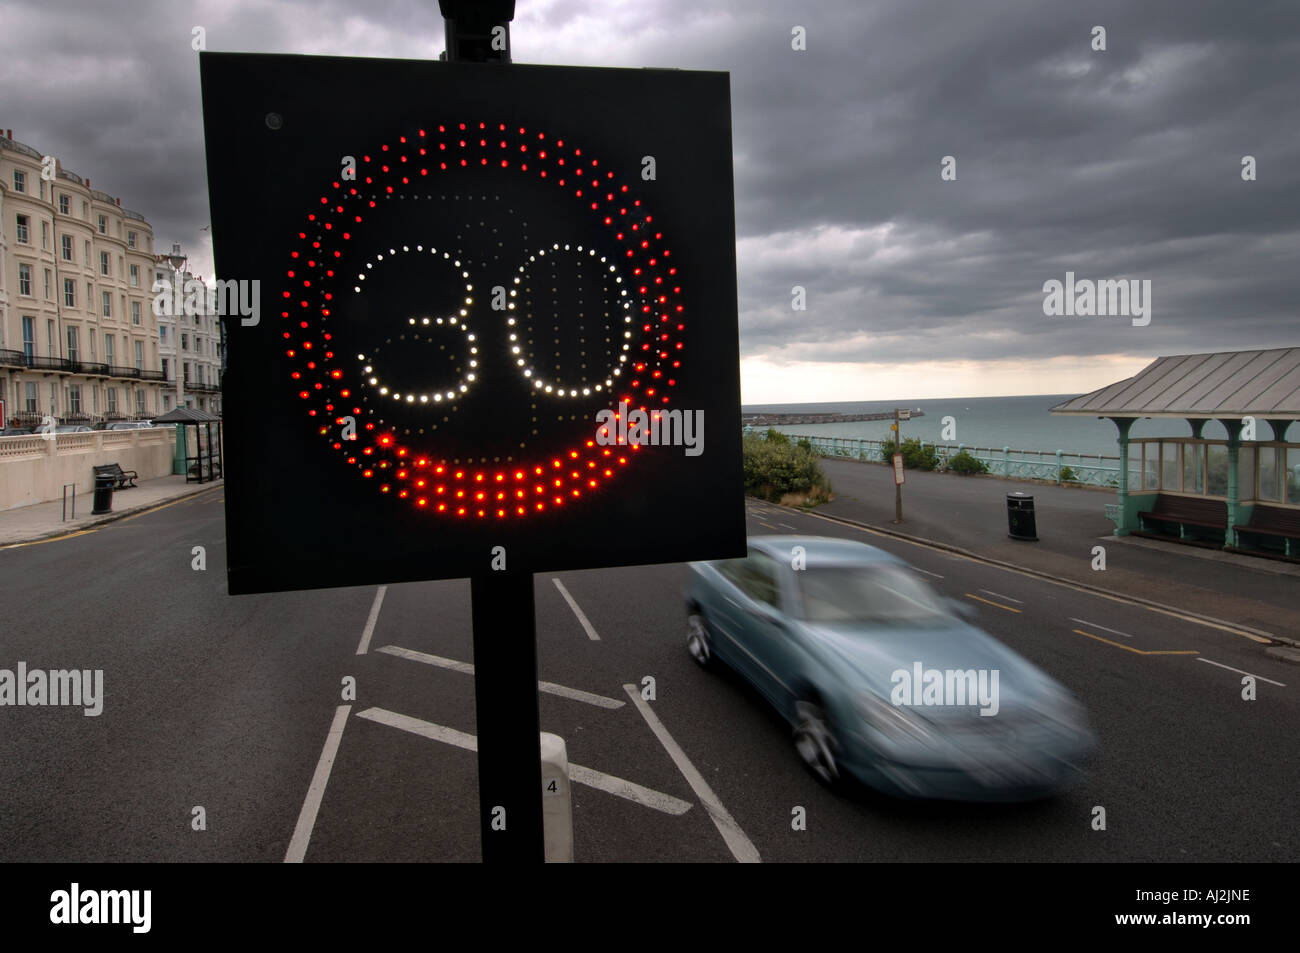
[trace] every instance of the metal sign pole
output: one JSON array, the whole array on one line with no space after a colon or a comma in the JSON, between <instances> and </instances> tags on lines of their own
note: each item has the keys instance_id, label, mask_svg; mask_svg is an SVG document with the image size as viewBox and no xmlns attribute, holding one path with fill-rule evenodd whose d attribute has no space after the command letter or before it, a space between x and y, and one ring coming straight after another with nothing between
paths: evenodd
<instances>
[{"instance_id":1,"label":"metal sign pole","mask_svg":"<svg viewBox=\"0 0 1300 953\"><path fill-rule=\"evenodd\" d=\"M896 478L895 483L895 496L896 510L894 523L903 523L902 506L902 498L901 485ZM899 411L895 407L894 414L894 423L893 428L895 436L895 454L901 453L901 435Z\"/></svg>"},{"instance_id":2,"label":"metal sign pole","mask_svg":"<svg viewBox=\"0 0 1300 953\"><path fill-rule=\"evenodd\" d=\"M471 593L481 844L482 860L487 863L536 863L544 861L540 720L533 573L509 569L476 573L471 578ZM462 0L440 0L440 10L446 22L447 61L472 60L505 64L510 62L508 25L514 14L514 1L485 3Z\"/></svg>"}]
</instances>

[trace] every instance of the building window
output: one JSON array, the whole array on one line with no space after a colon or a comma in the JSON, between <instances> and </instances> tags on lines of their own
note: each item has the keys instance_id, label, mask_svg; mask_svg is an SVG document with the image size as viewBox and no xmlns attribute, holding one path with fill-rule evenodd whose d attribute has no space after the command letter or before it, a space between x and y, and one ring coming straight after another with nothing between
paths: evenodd
<instances>
[{"instance_id":1,"label":"building window","mask_svg":"<svg viewBox=\"0 0 1300 953\"><path fill-rule=\"evenodd\" d=\"M38 413L38 401L37 384L34 382L25 382L24 389L24 410L28 413Z\"/></svg>"},{"instance_id":2,"label":"building window","mask_svg":"<svg viewBox=\"0 0 1300 953\"><path fill-rule=\"evenodd\" d=\"M69 405L70 413L79 415L81 411L81 389L79 384L73 384L69 386Z\"/></svg>"},{"instance_id":3,"label":"building window","mask_svg":"<svg viewBox=\"0 0 1300 953\"><path fill-rule=\"evenodd\" d=\"M75 280L70 278L64 278L64 291L65 307L71 308L75 306Z\"/></svg>"},{"instance_id":4,"label":"building window","mask_svg":"<svg viewBox=\"0 0 1300 953\"><path fill-rule=\"evenodd\" d=\"M119 255L118 260L119 264L118 273L119 280L120 279L125 277L124 258Z\"/></svg>"},{"instance_id":5,"label":"building window","mask_svg":"<svg viewBox=\"0 0 1300 953\"><path fill-rule=\"evenodd\" d=\"M70 215L70 202L67 194L60 194L59 199L59 210L61 214Z\"/></svg>"},{"instance_id":6,"label":"building window","mask_svg":"<svg viewBox=\"0 0 1300 953\"><path fill-rule=\"evenodd\" d=\"M71 361L77 361L79 358L79 337L78 328L74 326L66 327L67 343L67 358Z\"/></svg>"},{"instance_id":7,"label":"building window","mask_svg":"<svg viewBox=\"0 0 1300 953\"><path fill-rule=\"evenodd\" d=\"M144 389L137 389L135 394L136 400L136 415L139 417L143 417L146 411L145 404L145 399L146 395Z\"/></svg>"},{"instance_id":8,"label":"building window","mask_svg":"<svg viewBox=\"0 0 1300 953\"><path fill-rule=\"evenodd\" d=\"M43 250L49 250L49 222L45 221L41 221L42 239L41 245Z\"/></svg>"},{"instance_id":9,"label":"building window","mask_svg":"<svg viewBox=\"0 0 1300 953\"><path fill-rule=\"evenodd\" d=\"M137 233L134 231L128 231L127 236L127 240L128 248L133 249L137 247Z\"/></svg>"},{"instance_id":10,"label":"building window","mask_svg":"<svg viewBox=\"0 0 1300 953\"><path fill-rule=\"evenodd\" d=\"M108 413L115 413L117 409L117 387L107 387L107 398L106 407Z\"/></svg>"},{"instance_id":11,"label":"building window","mask_svg":"<svg viewBox=\"0 0 1300 953\"><path fill-rule=\"evenodd\" d=\"M17 193L26 193L26 172L15 168L13 173L14 191Z\"/></svg>"},{"instance_id":12,"label":"building window","mask_svg":"<svg viewBox=\"0 0 1300 953\"><path fill-rule=\"evenodd\" d=\"M161 365L162 372L165 380L170 380L169 369L169 358L162 358Z\"/></svg>"},{"instance_id":13,"label":"building window","mask_svg":"<svg viewBox=\"0 0 1300 953\"><path fill-rule=\"evenodd\" d=\"M83 220L89 220L89 206L88 202L83 200L82 203L82 216Z\"/></svg>"},{"instance_id":14,"label":"building window","mask_svg":"<svg viewBox=\"0 0 1300 953\"><path fill-rule=\"evenodd\" d=\"M66 234L61 236L62 258L66 261L73 262L73 245L71 236Z\"/></svg>"},{"instance_id":15,"label":"building window","mask_svg":"<svg viewBox=\"0 0 1300 953\"><path fill-rule=\"evenodd\" d=\"M110 256L108 252L100 252L100 266L101 274L105 276L110 276Z\"/></svg>"},{"instance_id":16,"label":"building window","mask_svg":"<svg viewBox=\"0 0 1300 953\"><path fill-rule=\"evenodd\" d=\"M92 404L92 413L98 416L99 410L99 403L98 399L99 389L98 385L91 384Z\"/></svg>"},{"instance_id":17,"label":"building window","mask_svg":"<svg viewBox=\"0 0 1300 953\"><path fill-rule=\"evenodd\" d=\"M102 215L98 215L98 230L100 234L107 234L107 220L106 216L101 214Z\"/></svg>"},{"instance_id":18,"label":"building window","mask_svg":"<svg viewBox=\"0 0 1300 953\"><path fill-rule=\"evenodd\" d=\"M93 284L90 282L86 282L86 307L89 312L93 313Z\"/></svg>"},{"instance_id":19,"label":"building window","mask_svg":"<svg viewBox=\"0 0 1300 953\"><path fill-rule=\"evenodd\" d=\"M19 294L23 296L32 296L32 269L30 265L24 264L19 264Z\"/></svg>"},{"instance_id":20,"label":"building window","mask_svg":"<svg viewBox=\"0 0 1300 953\"><path fill-rule=\"evenodd\" d=\"M188 385L190 378L190 363L186 361L183 365L183 382Z\"/></svg>"},{"instance_id":21,"label":"building window","mask_svg":"<svg viewBox=\"0 0 1300 953\"><path fill-rule=\"evenodd\" d=\"M52 300L52 274L49 268L44 269L44 296L45 300Z\"/></svg>"},{"instance_id":22,"label":"building window","mask_svg":"<svg viewBox=\"0 0 1300 953\"><path fill-rule=\"evenodd\" d=\"M138 340L134 342L135 366L137 371L143 371L144 356L143 342Z\"/></svg>"},{"instance_id":23,"label":"building window","mask_svg":"<svg viewBox=\"0 0 1300 953\"><path fill-rule=\"evenodd\" d=\"M29 230L30 226L30 217L25 215L16 215L16 239L18 243L29 244L30 240Z\"/></svg>"},{"instance_id":24,"label":"building window","mask_svg":"<svg viewBox=\"0 0 1300 953\"><path fill-rule=\"evenodd\" d=\"M131 304L132 324L137 325L141 325L141 303L138 301L132 301Z\"/></svg>"},{"instance_id":25,"label":"building window","mask_svg":"<svg viewBox=\"0 0 1300 953\"><path fill-rule=\"evenodd\" d=\"M170 394L163 394L163 408L165 412L170 411L171 407L171 399Z\"/></svg>"},{"instance_id":26,"label":"building window","mask_svg":"<svg viewBox=\"0 0 1300 953\"><path fill-rule=\"evenodd\" d=\"M159 325L160 340L165 344L167 337L167 325Z\"/></svg>"},{"instance_id":27,"label":"building window","mask_svg":"<svg viewBox=\"0 0 1300 953\"><path fill-rule=\"evenodd\" d=\"M139 266L135 264L131 264L129 269L130 275L130 283L132 287L139 287Z\"/></svg>"},{"instance_id":28,"label":"building window","mask_svg":"<svg viewBox=\"0 0 1300 953\"><path fill-rule=\"evenodd\" d=\"M87 239L84 243L84 255L83 260L86 265L90 266L92 261L91 252L91 242Z\"/></svg>"},{"instance_id":29,"label":"building window","mask_svg":"<svg viewBox=\"0 0 1300 953\"><path fill-rule=\"evenodd\" d=\"M182 350L189 350L189 338L188 334L182 332L181 337L181 342Z\"/></svg>"},{"instance_id":30,"label":"building window","mask_svg":"<svg viewBox=\"0 0 1300 953\"><path fill-rule=\"evenodd\" d=\"M54 319L47 319L47 342L48 356L57 358L58 354L55 344L55 323Z\"/></svg>"},{"instance_id":31,"label":"building window","mask_svg":"<svg viewBox=\"0 0 1300 953\"><path fill-rule=\"evenodd\" d=\"M31 316L23 316L21 320L22 324L23 348L25 358L30 363L31 358L35 356L35 318Z\"/></svg>"},{"instance_id":32,"label":"building window","mask_svg":"<svg viewBox=\"0 0 1300 953\"><path fill-rule=\"evenodd\" d=\"M105 332L105 358L107 364L112 365L115 363L114 345L114 337L110 334Z\"/></svg>"},{"instance_id":33,"label":"building window","mask_svg":"<svg viewBox=\"0 0 1300 953\"><path fill-rule=\"evenodd\" d=\"M102 294L102 316L112 318L111 303L111 293L105 290Z\"/></svg>"}]
</instances>

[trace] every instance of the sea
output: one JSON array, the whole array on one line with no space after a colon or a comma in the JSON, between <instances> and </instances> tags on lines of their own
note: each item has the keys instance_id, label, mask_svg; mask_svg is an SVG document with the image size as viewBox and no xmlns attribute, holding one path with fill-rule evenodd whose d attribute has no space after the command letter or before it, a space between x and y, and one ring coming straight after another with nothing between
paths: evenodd
<instances>
[{"instance_id":1,"label":"sea","mask_svg":"<svg viewBox=\"0 0 1300 953\"><path fill-rule=\"evenodd\" d=\"M902 422L902 438L918 437L926 443L948 443L987 448L1071 453L1089 455L1118 456L1117 429L1109 420L1086 417L1051 415L1048 409L1078 394L787 404L744 404L743 412L792 413L863 413L892 412L895 408L921 412L925 415ZM775 429L795 434L880 440L891 439L890 420L780 426ZM1154 418L1138 420L1130 432L1130 437L1190 437L1190 427L1184 420ZM1226 439L1226 430L1216 421L1209 421L1202 432L1207 439ZM941 439L944 417L952 416L956 434L951 440Z\"/></svg>"}]
</instances>

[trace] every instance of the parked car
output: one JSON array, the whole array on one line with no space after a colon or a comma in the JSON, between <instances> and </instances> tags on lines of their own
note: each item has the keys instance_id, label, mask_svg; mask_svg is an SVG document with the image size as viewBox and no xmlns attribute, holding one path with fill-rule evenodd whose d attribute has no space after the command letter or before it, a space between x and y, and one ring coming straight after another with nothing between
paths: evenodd
<instances>
[{"instance_id":1,"label":"parked car","mask_svg":"<svg viewBox=\"0 0 1300 953\"><path fill-rule=\"evenodd\" d=\"M85 425L61 424L56 426L55 433L69 433L92 432L92 427Z\"/></svg>"},{"instance_id":2,"label":"parked car","mask_svg":"<svg viewBox=\"0 0 1300 953\"><path fill-rule=\"evenodd\" d=\"M685 589L688 651L705 668L722 661L746 679L791 723L796 753L823 783L839 786L849 775L869 786L896 796L961 800L1025 800L1054 794L1074 781L1095 743L1082 707L1062 685L964 618L974 612L966 605L941 597L904 562L879 548L848 540L795 536L750 537L746 558L691 563Z\"/></svg>"},{"instance_id":3,"label":"parked car","mask_svg":"<svg viewBox=\"0 0 1300 953\"><path fill-rule=\"evenodd\" d=\"M106 429L111 430L142 429L148 429L153 427L152 421L116 421L107 425Z\"/></svg>"},{"instance_id":4,"label":"parked car","mask_svg":"<svg viewBox=\"0 0 1300 953\"><path fill-rule=\"evenodd\" d=\"M0 430L0 436L10 436L25 435L30 436L33 432L31 428L17 427L6 427Z\"/></svg>"}]
</instances>

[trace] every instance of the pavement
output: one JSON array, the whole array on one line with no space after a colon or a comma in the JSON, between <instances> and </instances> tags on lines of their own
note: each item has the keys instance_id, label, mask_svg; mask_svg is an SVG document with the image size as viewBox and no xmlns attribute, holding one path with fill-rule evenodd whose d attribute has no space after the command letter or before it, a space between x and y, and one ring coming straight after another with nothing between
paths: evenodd
<instances>
[{"instance_id":1,"label":"pavement","mask_svg":"<svg viewBox=\"0 0 1300 953\"><path fill-rule=\"evenodd\" d=\"M1032 572L1132 598L1172 606L1249 629L1286 644L1300 645L1300 565L1142 537L1113 535L1114 523L1105 517L1105 504L1117 501L1113 490L923 471L907 471L903 492L903 524L894 524L895 500L892 469L885 465L824 458L823 467L832 483L834 499L814 512L895 534L933 541L949 549L1016 566ZM1017 491L1034 497L1038 541L1015 540L1008 536L1006 496ZM1104 569L1099 569L1098 546L1104 550Z\"/></svg>"},{"instance_id":2,"label":"pavement","mask_svg":"<svg viewBox=\"0 0 1300 953\"><path fill-rule=\"evenodd\" d=\"M0 512L0 549L72 534L202 492L223 484L221 479L203 483L187 483L185 475L170 475L150 480L137 480L137 486L114 491L111 512L92 516L93 492L81 493L75 497L75 508L71 496L65 510L62 500L26 506Z\"/></svg>"}]
</instances>

